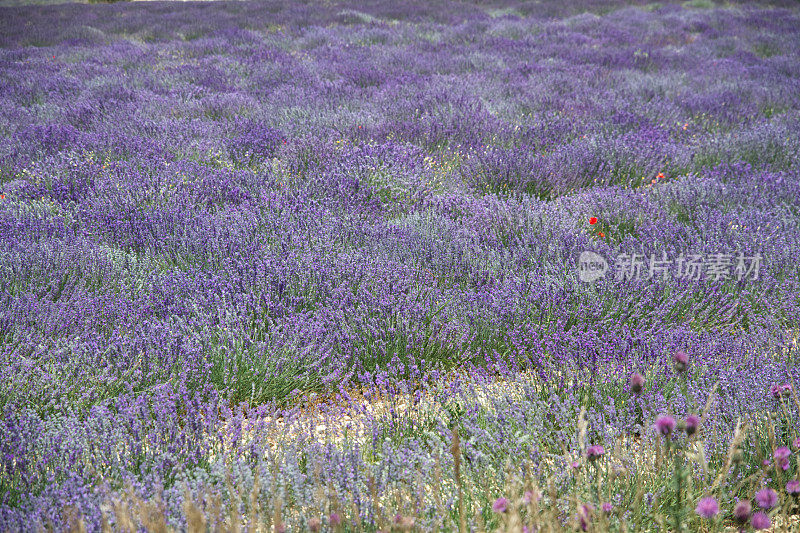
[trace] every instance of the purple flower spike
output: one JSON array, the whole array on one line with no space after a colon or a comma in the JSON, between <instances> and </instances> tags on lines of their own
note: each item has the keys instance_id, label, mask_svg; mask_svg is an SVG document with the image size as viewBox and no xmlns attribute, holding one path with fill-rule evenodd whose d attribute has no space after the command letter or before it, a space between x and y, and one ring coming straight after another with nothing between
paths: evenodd
<instances>
[{"instance_id":1,"label":"purple flower spike","mask_svg":"<svg viewBox=\"0 0 800 533\"><path fill-rule=\"evenodd\" d=\"M769 517L766 513L762 512L757 512L752 516L751 523L752 527L756 530L760 530L767 529L771 527L771 521Z\"/></svg>"},{"instance_id":2,"label":"purple flower spike","mask_svg":"<svg viewBox=\"0 0 800 533\"><path fill-rule=\"evenodd\" d=\"M668 415L660 415L655 422L655 426L658 432L664 436L670 435L675 428L676 424L675 419Z\"/></svg>"},{"instance_id":3,"label":"purple flower spike","mask_svg":"<svg viewBox=\"0 0 800 533\"><path fill-rule=\"evenodd\" d=\"M761 508L766 509L772 508L776 505L778 501L778 496L772 489L766 488L757 492L755 496L756 501Z\"/></svg>"},{"instance_id":4,"label":"purple flower spike","mask_svg":"<svg viewBox=\"0 0 800 533\"><path fill-rule=\"evenodd\" d=\"M496 499L492 506L492 510L496 513L505 513L507 509L508 504L508 500L503 497L499 497L501 498Z\"/></svg>"},{"instance_id":5,"label":"purple flower spike","mask_svg":"<svg viewBox=\"0 0 800 533\"><path fill-rule=\"evenodd\" d=\"M700 500L696 508L696 513L703 518L710 519L717 515L719 511L719 506L716 500L712 497L705 497Z\"/></svg>"}]
</instances>

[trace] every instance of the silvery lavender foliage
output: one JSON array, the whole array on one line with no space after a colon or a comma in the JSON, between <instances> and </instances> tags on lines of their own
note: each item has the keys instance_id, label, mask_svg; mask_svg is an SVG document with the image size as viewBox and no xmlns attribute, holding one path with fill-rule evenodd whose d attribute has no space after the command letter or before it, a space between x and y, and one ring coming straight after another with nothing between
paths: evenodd
<instances>
[{"instance_id":1,"label":"silvery lavender foliage","mask_svg":"<svg viewBox=\"0 0 800 533\"><path fill-rule=\"evenodd\" d=\"M679 5L645 6L587 0L559 4L430 2L257 2L0 8L0 340L0 530L62 522L64 506L77 506L91 531L99 528L102 503L129 484L146 497L162 492L171 523L179 528L185 486L196 496L209 489L231 500L224 487L227 467L246 491L259 477L265 507L276 494L327 517L315 488L325 486L330 500L350 493L373 521L368 480L381 492L448 474L447 439L453 425L461 427L467 471L500 482L505 457L544 458L565 441L578 448L573 425L581 406L586 406L590 437L597 446L638 430L662 412L682 417L702 408L715 383L719 394L702 426L710 457L724 453L737 416L779 411L768 385L800 382L793 334L798 322L800 211L798 172L800 14L792 3L699 9ZM363 414L369 442L334 444L311 434L276 451L266 436L251 437L253 423L265 435L277 412L290 421L304 393L345 394L358 385L396 399L425 390L448 415L421 419ZM589 285L578 281L576 259L582 250L653 257L722 253L764 257L757 279L603 278ZM520 395L478 401L473 391L500 376L521 387ZM684 391L669 358L680 348L693 357ZM647 379L635 401L623 400L634 371ZM421 525L436 530L434 504L424 501ZM540 386L519 379L522 373L534 374Z\"/></svg>"}]
</instances>

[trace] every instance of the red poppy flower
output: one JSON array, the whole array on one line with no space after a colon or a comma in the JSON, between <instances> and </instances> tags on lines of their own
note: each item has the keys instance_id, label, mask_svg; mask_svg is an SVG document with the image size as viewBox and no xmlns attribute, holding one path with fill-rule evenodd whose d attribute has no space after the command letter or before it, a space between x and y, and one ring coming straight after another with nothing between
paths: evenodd
<instances>
[{"instance_id":1,"label":"red poppy flower","mask_svg":"<svg viewBox=\"0 0 800 533\"><path fill-rule=\"evenodd\" d=\"M606 237L605 236L603 232L599 232L598 235L602 238Z\"/></svg>"},{"instance_id":2,"label":"red poppy flower","mask_svg":"<svg viewBox=\"0 0 800 533\"><path fill-rule=\"evenodd\" d=\"M5 198L5 194L0 194L0 200L4 200Z\"/></svg>"},{"instance_id":3,"label":"red poppy flower","mask_svg":"<svg viewBox=\"0 0 800 533\"><path fill-rule=\"evenodd\" d=\"M593 225L597 223L597 218L595 217L591 217L589 220L590 225Z\"/></svg>"},{"instance_id":4,"label":"red poppy flower","mask_svg":"<svg viewBox=\"0 0 800 533\"><path fill-rule=\"evenodd\" d=\"M659 179L663 179L665 177L663 173L659 173L656 178Z\"/></svg>"}]
</instances>

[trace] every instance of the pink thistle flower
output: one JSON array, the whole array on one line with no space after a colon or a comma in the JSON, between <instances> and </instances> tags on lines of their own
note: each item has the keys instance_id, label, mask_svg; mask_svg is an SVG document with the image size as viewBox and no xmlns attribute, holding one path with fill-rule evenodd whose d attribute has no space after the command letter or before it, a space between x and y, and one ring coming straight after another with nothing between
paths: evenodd
<instances>
[{"instance_id":1,"label":"pink thistle flower","mask_svg":"<svg viewBox=\"0 0 800 533\"><path fill-rule=\"evenodd\" d=\"M659 433L660 433L664 436L670 435L675 428L676 424L674 418L668 415L660 415L655 422L655 426Z\"/></svg>"},{"instance_id":2,"label":"pink thistle flower","mask_svg":"<svg viewBox=\"0 0 800 533\"><path fill-rule=\"evenodd\" d=\"M791 452L788 447L783 446L776 449L774 453L775 458L777 463L784 471L788 469L790 465L789 458L791 456Z\"/></svg>"},{"instance_id":3,"label":"pink thistle flower","mask_svg":"<svg viewBox=\"0 0 800 533\"><path fill-rule=\"evenodd\" d=\"M696 508L696 513L703 518L710 519L717 515L719 511L719 506L716 500L712 497L705 497L700 500Z\"/></svg>"},{"instance_id":4,"label":"pink thistle flower","mask_svg":"<svg viewBox=\"0 0 800 533\"><path fill-rule=\"evenodd\" d=\"M688 436L692 436L698 429L702 420L696 415L688 415L685 420L685 430Z\"/></svg>"},{"instance_id":5,"label":"pink thistle flower","mask_svg":"<svg viewBox=\"0 0 800 533\"><path fill-rule=\"evenodd\" d=\"M769 517L766 513L762 512L758 512L753 515L751 519L751 523L752 527L756 530L760 530L767 529L771 527L771 521Z\"/></svg>"},{"instance_id":6,"label":"pink thistle flower","mask_svg":"<svg viewBox=\"0 0 800 533\"><path fill-rule=\"evenodd\" d=\"M592 445L587 450L587 458L593 461L599 458L604 455L605 451L603 445Z\"/></svg>"},{"instance_id":7,"label":"pink thistle flower","mask_svg":"<svg viewBox=\"0 0 800 533\"><path fill-rule=\"evenodd\" d=\"M673 359L674 364L675 368L678 372L684 372L687 370L689 361L688 356L685 352L679 351L674 354Z\"/></svg>"},{"instance_id":8,"label":"pink thistle flower","mask_svg":"<svg viewBox=\"0 0 800 533\"><path fill-rule=\"evenodd\" d=\"M496 513L505 513L507 509L508 504L508 500L504 496L496 499L492 506L492 510Z\"/></svg>"},{"instance_id":9,"label":"pink thistle flower","mask_svg":"<svg viewBox=\"0 0 800 533\"><path fill-rule=\"evenodd\" d=\"M630 383L631 391L635 394L640 394L642 390L645 383L645 379L642 375L638 373L633 373L630 378Z\"/></svg>"},{"instance_id":10,"label":"pink thistle flower","mask_svg":"<svg viewBox=\"0 0 800 533\"><path fill-rule=\"evenodd\" d=\"M578 508L579 527L583 531L587 531L589 526L594 508L590 503L585 503Z\"/></svg>"},{"instance_id":11,"label":"pink thistle flower","mask_svg":"<svg viewBox=\"0 0 800 533\"><path fill-rule=\"evenodd\" d=\"M757 492L755 496L756 501L762 509L768 509L774 507L778 501L778 496L772 489L766 488Z\"/></svg>"},{"instance_id":12,"label":"pink thistle flower","mask_svg":"<svg viewBox=\"0 0 800 533\"><path fill-rule=\"evenodd\" d=\"M736 520L741 524L746 523L750 516L751 510L752 510L750 502L746 500L742 500L737 503L734 509L733 513Z\"/></svg>"},{"instance_id":13,"label":"pink thistle flower","mask_svg":"<svg viewBox=\"0 0 800 533\"><path fill-rule=\"evenodd\" d=\"M796 480L791 480L786 483L786 492L795 495L800 494L800 481Z\"/></svg>"}]
</instances>

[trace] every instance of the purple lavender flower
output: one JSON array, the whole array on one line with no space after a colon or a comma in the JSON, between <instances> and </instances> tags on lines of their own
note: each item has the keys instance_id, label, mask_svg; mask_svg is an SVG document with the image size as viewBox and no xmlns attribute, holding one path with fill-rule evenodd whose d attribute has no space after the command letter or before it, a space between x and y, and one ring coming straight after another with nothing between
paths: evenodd
<instances>
[{"instance_id":1,"label":"purple lavender flower","mask_svg":"<svg viewBox=\"0 0 800 533\"><path fill-rule=\"evenodd\" d=\"M603 445L592 445L587 450L587 457L591 462L603 456L605 452Z\"/></svg>"},{"instance_id":2,"label":"purple lavender flower","mask_svg":"<svg viewBox=\"0 0 800 533\"><path fill-rule=\"evenodd\" d=\"M717 515L719 511L719 506L716 500L712 497L705 497L700 500L697 505L696 509L696 513L703 518L710 519Z\"/></svg>"},{"instance_id":3,"label":"purple lavender flower","mask_svg":"<svg viewBox=\"0 0 800 533\"><path fill-rule=\"evenodd\" d=\"M642 390L645 383L645 379L642 375L638 373L633 373L630 378L630 383L631 391L635 394L640 394Z\"/></svg>"},{"instance_id":4,"label":"purple lavender flower","mask_svg":"<svg viewBox=\"0 0 800 533\"><path fill-rule=\"evenodd\" d=\"M750 516L752 508L750 502L746 500L743 500L738 502L734 508L733 514L736 521L742 524L746 523Z\"/></svg>"},{"instance_id":5,"label":"purple lavender flower","mask_svg":"<svg viewBox=\"0 0 800 533\"><path fill-rule=\"evenodd\" d=\"M766 513L762 512L758 512L752 515L751 524L754 530L760 530L767 529L771 527L771 521L769 517Z\"/></svg>"},{"instance_id":6,"label":"purple lavender flower","mask_svg":"<svg viewBox=\"0 0 800 533\"><path fill-rule=\"evenodd\" d=\"M675 368L678 372L683 372L687 371L689 359L687 354L683 351L679 351L674 354L673 359L674 364Z\"/></svg>"},{"instance_id":7,"label":"purple lavender flower","mask_svg":"<svg viewBox=\"0 0 800 533\"><path fill-rule=\"evenodd\" d=\"M676 424L675 420L672 416L666 415L661 415L657 417L655 422L655 426L657 430L661 435L666 436L671 434L675 428Z\"/></svg>"},{"instance_id":8,"label":"purple lavender flower","mask_svg":"<svg viewBox=\"0 0 800 533\"><path fill-rule=\"evenodd\" d=\"M492 510L496 513L505 513L507 509L508 504L508 500L504 496L496 499L492 506Z\"/></svg>"},{"instance_id":9,"label":"purple lavender flower","mask_svg":"<svg viewBox=\"0 0 800 533\"><path fill-rule=\"evenodd\" d=\"M800 494L800 481L796 480L791 480L786 483L785 489L787 493L793 495Z\"/></svg>"},{"instance_id":10,"label":"purple lavender flower","mask_svg":"<svg viewBox=\"0 0 800 533\"><path fill-rule=\"evenodd\" d=\"M769 509L773 507L777 504L778 500L778 496L771 488L766 488L759 491L755 494L755 499L759 506L764 509Z\"/></svg>"},{"instance_id":11,"label":"purple lavender flower","mask_svg":"<svg viewBox=\"0 0 800 533\"><path fill-rule=\"evenodd\" d=\"M696 415L688 415L685 420L685 430L688 436L692 436L698 429L700 425L701 421L700 417Z\"/></svg>"}]
</instances>

